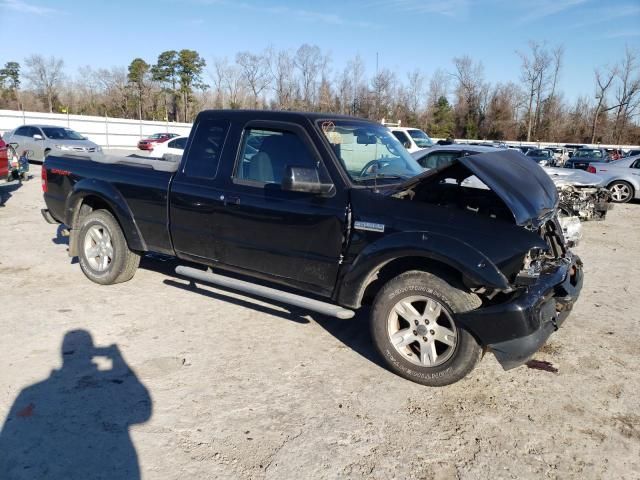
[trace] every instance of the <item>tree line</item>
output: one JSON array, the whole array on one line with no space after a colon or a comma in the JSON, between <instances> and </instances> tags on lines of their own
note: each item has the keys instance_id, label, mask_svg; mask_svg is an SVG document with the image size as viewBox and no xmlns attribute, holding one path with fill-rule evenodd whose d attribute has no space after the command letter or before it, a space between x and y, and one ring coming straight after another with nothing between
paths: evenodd
<instances>
[{"instance_id":1,"label":"tree line","mask_svg":"<svg viewBox=\"0 0 640 480\"><path fill-rule=\"evenodd\" d=\"M0 108L18 109L116 117L190 122L204 108L247 108L316 111L353 115L379 120L400 121L404 125L422 128L434 137L585 143L640 144L639 108L640 104L640 53L627 47L616 63L595 67L593 75L593 90L570 102L557 87L564 65L565 49L531 41L525 51L515 52L514 61L520 61L520 76L512 81L492 83L486 81L482 62L465 55L453 58L450 67L437 69L428 75L418 68L404 75L383 67L370 74L362 57L358 54L339 69L332 66L331 55L315 45L304 44L293 50L266 49L259 52L241 51L231 59L219 57L208 62L196 50L164 51L153 62L137 57L126 67L99 68L81 67L73 77L65 72L63 59L32 54L22 62L8 61L0 71Z\"/></svg>"}]
</instances>

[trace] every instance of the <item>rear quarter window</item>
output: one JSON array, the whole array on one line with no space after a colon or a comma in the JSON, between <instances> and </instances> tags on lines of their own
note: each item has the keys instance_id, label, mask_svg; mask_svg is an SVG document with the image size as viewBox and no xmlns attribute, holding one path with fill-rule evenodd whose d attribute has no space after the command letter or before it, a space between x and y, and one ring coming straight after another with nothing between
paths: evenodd
<instances>
[{"instance_id":1,"label":"rear quarter window","mask_svg":"<svg viewBox=\"0 0 640 480\"><path fill-rule=\"evenodd\" d=\"M226 120L212 119L204 119L198 123L194 138L189 150L187 157L187 162L184 169L184 174L189 177L212 178L216 176L220 159L229 128L230 123Z\"/></svg>"}]
</instances>

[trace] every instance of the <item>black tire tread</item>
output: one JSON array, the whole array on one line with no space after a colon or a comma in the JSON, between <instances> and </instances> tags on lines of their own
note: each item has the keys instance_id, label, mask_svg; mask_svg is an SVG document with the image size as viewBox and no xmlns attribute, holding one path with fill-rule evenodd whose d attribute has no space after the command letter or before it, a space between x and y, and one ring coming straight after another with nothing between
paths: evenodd
<instances>
[{"instance_id":1,"label":"black tire tread","mask_svg":"<svg viewBox=\"0 0 640 480\"><path fill-rule=\"evenodd\" d=\"M388 314L388 304L393 292L399 289L415 289L415 293L421 290L425 293L437 292L439 300L448 305L453 313L460 313L470 311L479 307L483 303L479 297L466 289L453 279L445 279L429 272L416 270L404 272L385 284L378 293L374 301L371 317L371 335L377 350L391 370L403 377L420 384L431 386L443 386L454 383L468 375L475 367L481 358L483 351L472 334L458 326L459 340L458 351L444 364L433 368L433 374L427 373L432 370L410 364L399 356L393 362L386 355L397 356L393 349L389 350L387 334L379 331L381 322L386 327L386 318ZM426 376L420 376L421 369Z\"/></svg>"},{"instance_id":2,"label":"black tire tread","mask_svg":"<svg viewBox=\"0 0 640 480\"><path fill-rule=\"evenodd\" d=\"M93 273L88 265L84 261L82 249L79 252L80 266L85 276L97 284L107 285L121 283L130 280L135 274L140 262L141 254L130 250L127 244L126 239L119 224L111 212L107 210L101 209L91 212L82 218L79 227L79 235L82 236L82 233L89 223L97 222L102 224L109 230L116 255L121 255L121 259L115 258L113 267L117 270L109 271L103 275L98 275ZM79 244L82 244L82 237L78 239Z\"/></svg>"}]
</instances>

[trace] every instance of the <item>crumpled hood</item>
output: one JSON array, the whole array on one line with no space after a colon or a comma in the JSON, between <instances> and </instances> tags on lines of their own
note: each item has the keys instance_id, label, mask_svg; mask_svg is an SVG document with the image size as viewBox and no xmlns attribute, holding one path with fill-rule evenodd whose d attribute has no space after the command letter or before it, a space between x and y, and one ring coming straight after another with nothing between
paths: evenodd
<instances>
[{"instance_id":1,"label":"crumpled hood","mask_svg":"<svg viewBox=\"0 0 640 480\"><path fill-rule=\"evenodd\" d=\"M549 167L543 167L543 169L551 178L557 187L568 185L573 186L584 186L599 187L604 186L605 180L599 176L579 169L573 169Z\"/></svg>"},{"instance_id":2,"label":"crumpled hood","mask_svg":"<svg viewBox=\"0 0 640 480\"><path fill-rule=\"evenodd\" d=\"M536 163L528 159L523 158L522 154L508 150L462 156L446 167L428 171L405 182L400 188L405 189L410 188L436 174L442 174L460 162L499 197L512 212L517 225L523 226L528 225L539 226L541 220L557 208L559 199L556 187L549 175Z\"/></svg>"}]
</instances>

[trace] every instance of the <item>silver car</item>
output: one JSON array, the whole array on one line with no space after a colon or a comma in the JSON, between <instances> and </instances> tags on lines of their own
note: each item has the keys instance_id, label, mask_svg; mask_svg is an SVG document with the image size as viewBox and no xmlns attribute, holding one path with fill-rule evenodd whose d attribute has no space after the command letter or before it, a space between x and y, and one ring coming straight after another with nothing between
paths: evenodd
<instances>
[{"instance_id":1,"label":"silver car","mask_svg":"<svg viewBox=\"0 0 640 480\"><path fill-rule=\"evenodd\" d=\"M78 153L82 154L93 153L98 153L102 151L101 147L80 134L68 128L59 126L49 125L23 125L8 133L4 137L6 143L17 144L16 150L20 151L29 150L33 152L31 159L39 161L43 161L49 153Z\"/></svg>"},{"instance_id":2,"label":"silver car","mask_svg":"<svg viewBox=\"0 0 640 480\"><path fill-rule=\"evenodd\" d=\"M612 201L618 203L625 203L635 198L640 200L640 155L638 155L607 163L601 163L591 162L588 168L588 171L596 174L604 179L604 183L609 189L611 193Z\"/></svg>"}]
</instances>

